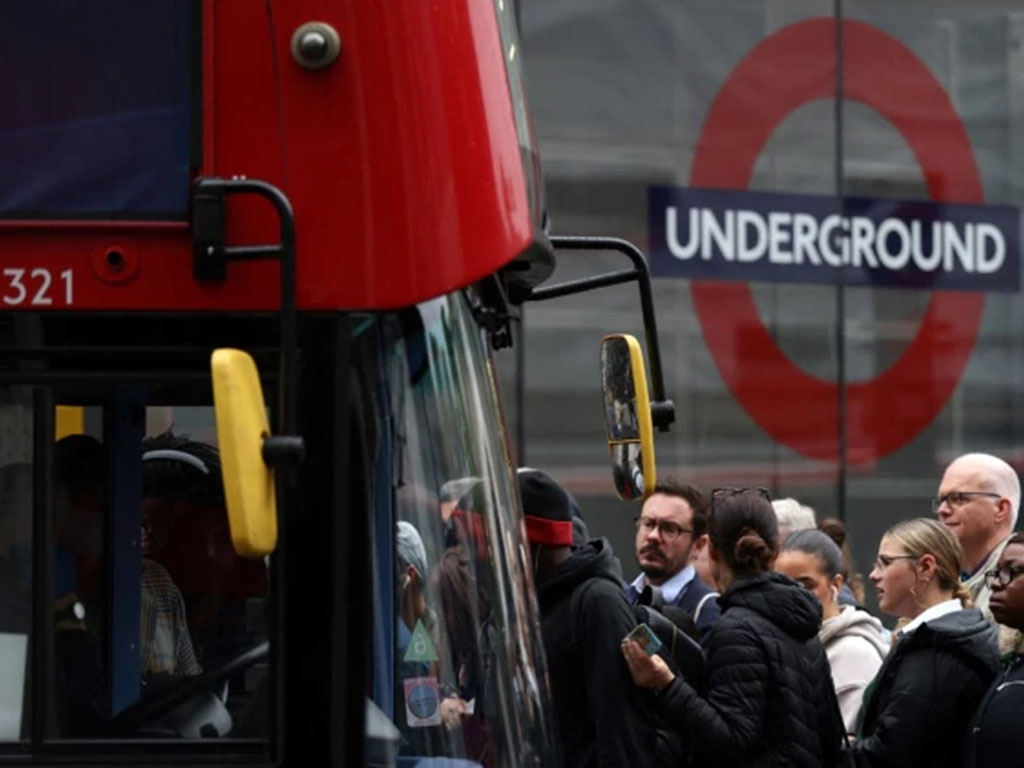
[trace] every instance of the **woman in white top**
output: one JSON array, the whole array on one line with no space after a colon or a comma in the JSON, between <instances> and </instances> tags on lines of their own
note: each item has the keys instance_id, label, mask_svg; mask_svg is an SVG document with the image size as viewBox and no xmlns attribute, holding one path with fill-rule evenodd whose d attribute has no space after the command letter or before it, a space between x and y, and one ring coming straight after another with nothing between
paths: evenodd
<instances>
[{"instance_id":1,"label":"woman in white top","mask_svg":"<svg viewBox=\"0 0 1024 768\"><path fill-rule=\"evenodd\" d=\"M800 583L818 597L823 609L823 623L818 635L825 648L842 716L847 733L855 734L856 722L865 690L880 668L889 648L880 621L865 611L849 606L839 606L838 595L843 585L841 550L828 535L818 530L811 529L794 532L784 541L774 569Z\"/></svg>"},{"instance_id":2,"label":"woman in white top","mask_svg":"<svg viewBox=\"0 0 1024 768\"><path fill-rule=\"evenodd\" d=\"M897 641L865 693L855 743L848 749L856 766L928 766L932 768L959 768L963 765L966 730L970 719L1000 666L995 629L979 611L970 608L970 597L959 579L963 564L963 550L951 530L934 520L919 518L897 524L883 535L870 577L876 589L881 611L908 621L899 632Z\"/></svg>"}]
</instances>

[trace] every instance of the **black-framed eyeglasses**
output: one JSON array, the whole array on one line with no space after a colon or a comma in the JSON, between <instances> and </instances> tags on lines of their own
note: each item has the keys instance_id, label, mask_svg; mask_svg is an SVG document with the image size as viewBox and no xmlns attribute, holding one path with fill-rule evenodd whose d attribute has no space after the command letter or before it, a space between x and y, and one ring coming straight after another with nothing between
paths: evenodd
<instances>
[{"instance_id":1,"label":"black-framed eyeglasses","mask_svg":"<svg viewBox=\"0 0 1024 768\"><path fill-rule=\"evenodd\" d=\"M639 516L634 518L635 527L637 531L643 531L646 535L658 529L663 538L667 541L671 541L676 539L681 535L685 533L694 534L693 529L686 528L670 521L659 520L646 516Z\"/></svg>"},{"instance_id":2,"label":"black-framed eyeglasses","mask_svg":"<svg viewBox=\"0 0 1024 768\"><path fill-rule=\"evenodd\" d=\"M887 555L879 554L874 561L873 565L876 570L883 571L885 570L895 562L899 560L918 560L919 556L909 555Z\"/></svg>"},{"instance_id":3,"label":"black-framed eyeglasses","mask_svg":"<svg viewBox=\"0 0 1024 768\"><path fill-rule=\"evenodd\" d=\"M1015 579L1022 574L1024 574L1024 566L1004 566L1004 567L984 572L984 580L986 587L991 588L996 585L1001 589L1006 588Z\"/></svg>"},{"instance_id":4,"label":"black-framed eyeglasses","mask_svg":"<svg viewBox=\"0 0 1024 768\"><path fill-rule=\"evenodd\" d=\"M940 507L945 504L951 509L956 509L962 506L972 497L978 497L1003 498L1000 494L991 492L971 491L955 491L931 498L931 508L933 513L937 513Z\"/></svg>"},{"instance_id":5,"label":"black-framed eyeglasses","mask_svg":"<svg viewBox=\"0 0 1024 768\"><path fill-rule=\"evenodd\" d=\"M748 493L755 493L770 503L771 499L769 491L762 487L719 487L713 489L711 493L711 511L713 512L717 501L736 495Z\"/></svg>"}]
</instances>

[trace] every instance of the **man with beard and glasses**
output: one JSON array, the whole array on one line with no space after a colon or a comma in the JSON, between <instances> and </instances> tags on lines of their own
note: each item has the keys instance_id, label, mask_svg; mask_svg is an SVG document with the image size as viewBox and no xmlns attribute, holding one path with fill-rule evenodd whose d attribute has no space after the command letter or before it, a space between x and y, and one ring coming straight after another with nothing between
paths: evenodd
<instances>
[{"instance_id":1,"label":"man with beard and glasses","mask_svg":"<svg viewBox=\"0 0 1024 768\"><path fill-rule=\"evenodd\" d=\"M702 639L719 616L718 594L699 577L690 561L694 545L707 537L707 503L703 494L694 486L672 480L663 480L657 484L654 492L646 499L636 520L635 550L637 562L642 572L628 587L628 595L631 602L636 603L647 586L659 589L663 603L683 609L694 621Z\"/></svg>"}]
</instances>

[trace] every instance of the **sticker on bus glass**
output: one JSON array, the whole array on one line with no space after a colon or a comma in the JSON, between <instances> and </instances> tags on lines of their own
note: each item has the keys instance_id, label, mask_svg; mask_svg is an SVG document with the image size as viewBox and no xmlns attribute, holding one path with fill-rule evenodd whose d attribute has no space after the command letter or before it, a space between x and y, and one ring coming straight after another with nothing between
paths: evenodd
<instances>
[{"instance_id":1,"label":"sticker on bus glass","mask_svg":"<svg viewBox=\"0 0 1024 768\"><path fill-rule=\"evenodd\" d=\"M404 684L407 724L411 727L422 727L440 725L441 721L439 685L435 676L404 679Z\"/></svg>"},{"instance_id":2,"label":"sticker on bus glass","mask_svg":"<svg viewBox=\"0 0 1024 768\"><path fill-rule=\"evenodd\" d=\"M438 656L433 643L421 618L416 623L403 660L405 662L431 662L438 661Z\"/></svg>"}]
</instances>

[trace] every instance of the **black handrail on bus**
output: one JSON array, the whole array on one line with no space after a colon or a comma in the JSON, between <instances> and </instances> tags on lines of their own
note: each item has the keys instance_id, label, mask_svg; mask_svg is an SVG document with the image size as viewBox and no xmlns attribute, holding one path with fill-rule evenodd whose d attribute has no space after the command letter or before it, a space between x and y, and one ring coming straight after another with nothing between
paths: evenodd
<instances>
[{"instance_id":1,"label":"black handrail on bus","mask_svg":"<svg viewBox=\"0 0 1024 768\"><path fill-rule=\"evenodd\" d=\"M276 435L267 437L263 445L263 456L268 465L277 466L301 463L305 450L301 437L293 436L298 424L297 388L298 384L295 231L294 213L290 201L280 189L264 181L244 178L198 178L193 185L192 203L193 275L198 281L221 281L226 279L228 262L275 258L280 260L281 316L281 374L279 397L280 420ZM225 241L225 197L240 194L249 194L261 197L271 203L278 214L281 243L269 245L226 246Z\"/></svg>"},{"instance_id":2,"label":"black handrail on bus","mask_svg":"<svg viewBox=\"0 0 1024 768\"><path fill-rule=\"evenodd\" d=\"M650 364L652 389L651 407L652 423L662 432L668 431L675 418L674 402L666 397L649 270L646 259L638 247L623 239L606 237L552 236L549 241L555 249L569 250L612 251L624 254L632 261L633 268L566 282L532 290L527 300L540 301L589 291L600 288L634 281L638 283L648 356Z\"/></svg>"}]
</instances>

